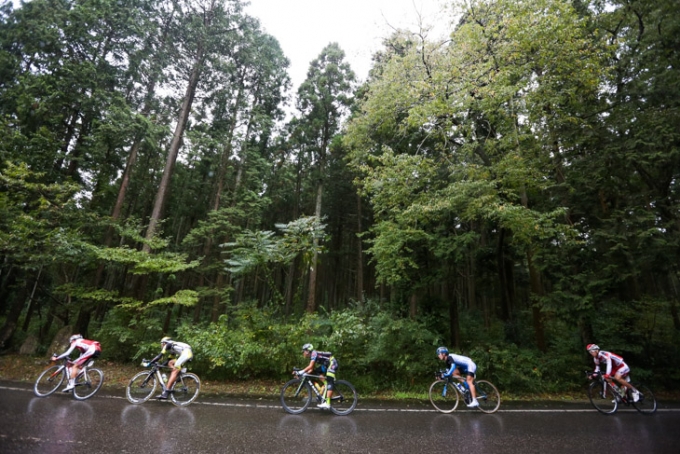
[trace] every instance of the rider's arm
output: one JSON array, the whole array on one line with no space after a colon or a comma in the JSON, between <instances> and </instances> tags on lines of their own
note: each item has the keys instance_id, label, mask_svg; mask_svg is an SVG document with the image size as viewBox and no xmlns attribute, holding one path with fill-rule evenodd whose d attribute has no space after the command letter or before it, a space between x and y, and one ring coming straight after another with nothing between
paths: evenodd
<instances>
[{"instance_id":1,"label":"rider's arm","mask_svg":"<svg viewBox=\"0 0 680 454\"><path fill-rule=\"evenodd\" d=\"M314 370L314 368L315 360L311 360L308 366L303 369L300 372L299 370L299 374L310 373Z\"/></svg>"},{"instance_id":2,"label":"rider's arm","mask_svg":"<svg viewBox=\"0 0 680 454\"><path fill-rule=\"evenodd\" d=\"M444 376L446 377L451 376L456 368L456 364L455 361L451 360L451 363L449 369L444 372ZM448 361L451 358L447 358L447 366L449 366Z\"/></svg>"},{"instance_id":3,"label":"rider's arm","mask_svg":"<svg viewBox=\"0 0 680 454\"><path fill-rule=\"evenodd\" d=\"M65 352L58 356L57 356L52 357L56 360L59 360L69 356L76 346L76 342L72 342L69 349Z\"/></svg>"},{"instance_id":4,"label":"rider's arm","mask_svg":"<svg viewBox=\"0 0 680 454\"><path fill-rule=\"evenodd\" d=\"M161 359L164 355L165 350L162 351L162 352L157 355L157 356L150 360L150 363L154 363Z\"/></svg>"},{"instance_id":5,"label":"rider's arm","mask_svg":"<svg viewBox=\"0 0 680 454\"><path fill-rule=\"evenodd\" d=\"M609 355L605 355L606 363L606 370L605 374L610 376L612 368L612 363L611 356Z\"/></svg>"}]
</instances>

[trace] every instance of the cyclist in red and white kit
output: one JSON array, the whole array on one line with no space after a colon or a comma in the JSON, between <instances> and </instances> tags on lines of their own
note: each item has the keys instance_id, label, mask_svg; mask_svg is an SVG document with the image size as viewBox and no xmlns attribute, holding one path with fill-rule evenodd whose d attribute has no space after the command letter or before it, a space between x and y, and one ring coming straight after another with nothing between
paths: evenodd
<instances>
[{"instance_id":1,"label":"cyclist in red and white kit","mask_svg":"<svg viewBox=\"0 0 680 454\"><path fill-rule=\"evenodd\" d=\"M630 372L630 368L624 361L622 357L613 353L605 351L601 351L598 345L594 344L589 344L586 349L593 357L596 366L594 372L601 373L600 366L601 362L607 365L603 376L608 381L615 380L618 384L631 390L634 403L639 400L639 392L630 384L626 378Z\"/></svg>"},{"instance_id":2,"label":"cyclist in red and white kit","mask_svg":"<svg viewBox=\"0 0 680 454\"><path fill-rule=\"evenodd\" d=\"M74 334L69 338L70 348L65 352L60 355L53 355L51 359L53 362L69 356L74 349L78 349L81 354L72 364L69 368L70 376L67 386L61 392L70 392L75 386L75 379L85 363L90 359L99 357L101 353L101 347L98 341L84 339L82 335L78 334Z\"/></svg>"}]
</instances>

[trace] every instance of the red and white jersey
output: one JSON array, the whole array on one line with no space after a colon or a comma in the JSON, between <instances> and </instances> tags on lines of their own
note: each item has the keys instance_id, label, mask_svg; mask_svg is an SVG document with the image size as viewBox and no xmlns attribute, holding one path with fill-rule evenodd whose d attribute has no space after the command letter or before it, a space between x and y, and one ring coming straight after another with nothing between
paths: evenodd
<instances>
[{"instance_id":1,"label":"red and white jersey","mask_svg":"<svg viewBox=\"0 0 680 454\"><path fill-rule=\"evenodd\" d=\"M60 355L56 359L58 360L67 357L77 348L81 352L81 356L89 356L93 354L97 351L101 351L101 347L99 342L91 340L83 339L77 339L71 343L70 347L67 351Z\"/></svg>"},{"instance_id":2,"label":"red and white jersey","mask_svg":"<svg viewBox=\"0 0 680 454\"><path fill-rule=\"evenodd\" d=\"M610 352L604 351L599 351L598 355L594 357L594 361L596 366L595 372L599 372L601 363L606 363L606 369L605 374L611 375L612 370L617 370L621 368L626 366L626 364L621 356L615 354Z\"/></svg>"}]
</instances>

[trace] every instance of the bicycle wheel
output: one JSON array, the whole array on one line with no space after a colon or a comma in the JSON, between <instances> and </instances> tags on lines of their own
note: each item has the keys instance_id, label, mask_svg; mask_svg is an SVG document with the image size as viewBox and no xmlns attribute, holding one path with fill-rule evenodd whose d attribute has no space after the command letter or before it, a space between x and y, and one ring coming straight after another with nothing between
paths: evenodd
<instances>
[{"instance_id":1,"label":"bicycle wheel","mask_svg":"<svg viewBox=\"0 0 680 454\"><path fill-rule=\"evenodd\" d=\"M633 402L633 406L640 412L644 414L651 414L655 412L657 408L657 403L655 398L651 390L647 386L640 384L633 384L639 393L639 399L637 402Z\"/></svg>"},{"instance_id":2,"label":"bicycle wheel","mask_svg":"<svg viewBox=\"0 0 680 454\"><path fill-rule=\"evenodd\" d=\"M154 373L150 371L142 371L135 375L128 384L126 390L126 397L130 403L135 404L146 402L153 394L157 385L157 381Z\"/></svg>"},{"instance_id":3,"label":"bicycle wheel","mask_svg":"<svg viewBox=\"0 0 680 454\"><path fill-rule=\"evenodd\" d=\"M485 380L475 381L475 387L477 396L477 400L479 404L478 409L485 413L494 413L499 409L501 401L499 392L493 384Z\"/></svg>"},{"instance_id":4,"label":"bicycle wheel","mask_svg":"<svg viewBox=\"0 0 680 454\"><path fill-rule=\"evenodd\" d=\"M37 379L34 386L34 394L39 397L45 397L50 395L55 392L62 383L65 376L65 367L54 365L44 371Z\"/></svg>"},{"instance_id":5,"label":"bicycle wheel","mask_svg":"<svg viewBox=\"0 0 680 454\"><path fill-rule=\"evenodd\" d=\"M454 384L446 382L448 381L437 380L429 387L429 397L430 401L436 410L443 413L452 413L457 408L460 398L459 393Z\"/></svg>"},{"instance_id":6,"label":"bicycle wheel","mask_svg":"<svg viewBox=\"0 0 680 454\"><path fill-rule=\"evenodd\" d=\"M179 376L177 381L174 385L173 390L170 394L172 402L177 406L186 406L193 402L197 397L200 391L200 380L198 376L192 373L184 373Z\"/></svg>"},{"instance_id":7,"label":"bicycle wheel","mask_svg":"<svg viewBox=\"0 0 680 454\"><path fill-rule=\"evenodd\" d=\"M600 412L604 414L611 414L617 411L618 403L618 398L609 386L605 386L602 382L595 381L588 387L588 396L592 405Z\"/></svg>"},{"instance_id":8,"label":"bicycle wheel","mask_svg":"<svg viewBox=\"0 0 680 454\"><path fill-rule=\"evenodd\" d=\"M334 384L333 394L331 398L331 412L337 415L347 415L353 411L357 406L358 398L356 390L350 382L343 380L337 380Z\"/></svg>"},{"instance_id":9,"label":"bicycle wheel","mask_svg":"<svg viewBox=\"0 0 680 454\"><path fill-rule=\"evenodd\" d=\"M291 414L299 414L305 411L311 403L312 395L311 385L306 380L303 384L301 379L296 378L291 380L284 385L281 391L280 398L281 403L285 411Z\"/></svg>"},{"instance_id":10,"label":"bicycle wheel","mask_svg":"<svg viewBox=\"0 0 680 454\"><path fill-rule=\"evenodd\" d=\"M76 380L75 387L73 391L74 398L77 400L85 400L93 396L102 386L104 379L103 373L98 369L88 369L86 374L81 374Z\"/></svg>"}]
</instances>

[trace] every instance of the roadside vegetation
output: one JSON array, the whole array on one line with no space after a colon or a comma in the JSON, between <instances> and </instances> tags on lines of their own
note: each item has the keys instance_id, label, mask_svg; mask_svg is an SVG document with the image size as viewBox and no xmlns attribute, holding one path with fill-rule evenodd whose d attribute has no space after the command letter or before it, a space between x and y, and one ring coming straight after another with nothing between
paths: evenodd
<instances>
[{"instance_id":1,"label":"roadside vegetation","mask_svg":"<svg viewBox=\"0 0 680 454\"><path fill-rule=\"evenodd\" d=\"M676 392L680 381L680 21L676 0L450 0L438 20L450 28L438 39L425 24L385 36L366 80L358 81L339 43L322 43L302 85L291 88L286 57L276 38L245 12L241 0L34 0L0 3L0 353L8 358L42 358L59 349L72 332L102 342L105 361L124 371L158 352L163 335L192 344L196 358L191 367L208 383L262 386L269 393L301 361L300 346L307 341L338 356L341 372L365 395L412 396L425 391L439 367L434 352L440 344L474 359L480 376L493 382L505 396L578 395L592 362L584 350L589 342L623 356L637 378L659 391ZM111 383L125 382L112 371Z\"/></svg>"}]
</instances>

